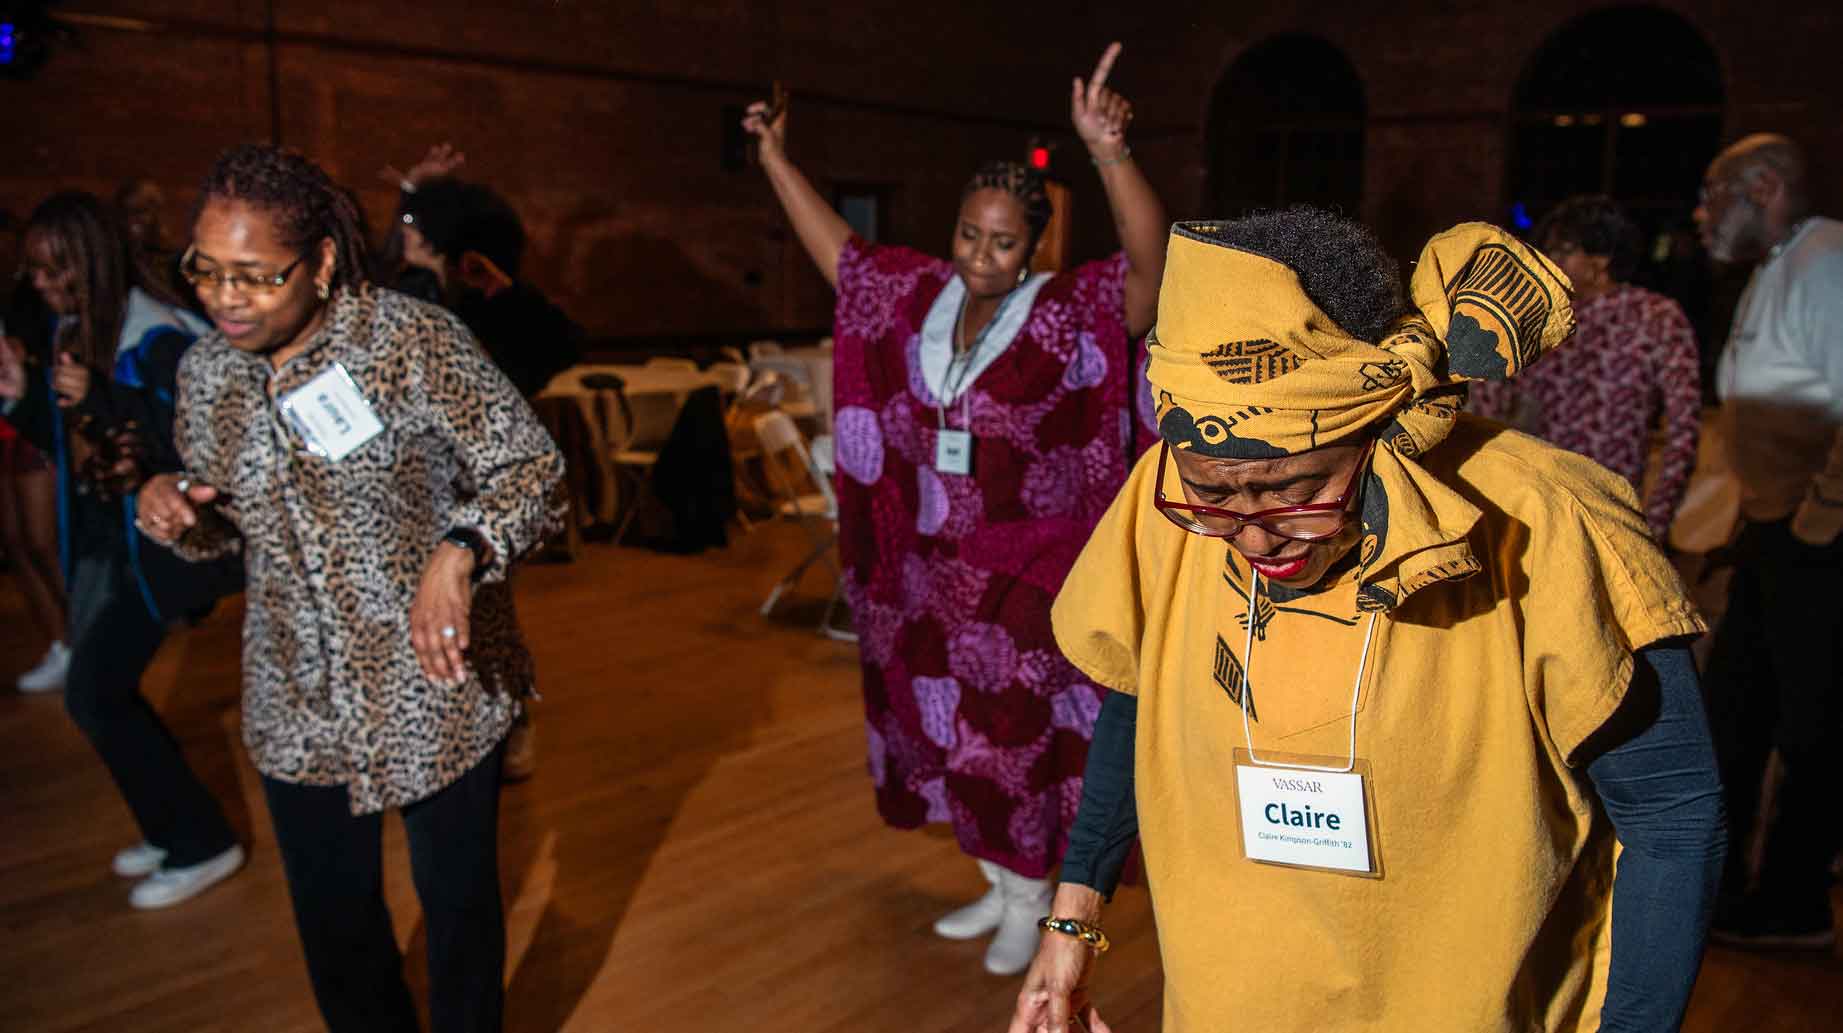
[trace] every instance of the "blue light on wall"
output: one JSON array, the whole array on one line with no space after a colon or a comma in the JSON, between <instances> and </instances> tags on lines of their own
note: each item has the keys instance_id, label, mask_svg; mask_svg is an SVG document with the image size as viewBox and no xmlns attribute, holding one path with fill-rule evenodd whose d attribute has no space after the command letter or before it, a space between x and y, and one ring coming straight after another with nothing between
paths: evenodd
<instances>
[{"instance_id":1,"label":"blue light on wall","mask_svg":"<svg viewBox=\"0 0 1843 1033\"><path fill-rule=\"evenodd\" d=\"M1533 225L1533 220L1529 214L1525 203L1520 200L1512 204L1511 213L1512 223L1518 231L1528 231Z\"/></svg>"},{"instance_id":2,"label":"blue light on wall","mask_svg":"<svg viewBox=\"0 0 1843 1033\"><path fill-rule=\"evenodd\" d=\"M17 55L16 45L17 29L13 23L0 22L0 65L12 65Z\"/></svg>"}]
</instances>

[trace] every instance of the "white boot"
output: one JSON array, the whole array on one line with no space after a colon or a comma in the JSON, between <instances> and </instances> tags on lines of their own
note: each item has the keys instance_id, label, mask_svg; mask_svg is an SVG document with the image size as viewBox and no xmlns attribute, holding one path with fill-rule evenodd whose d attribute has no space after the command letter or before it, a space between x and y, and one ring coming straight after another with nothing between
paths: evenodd
<instances>
[{"instance_id":1,"label":"white boot","mask_svg":"<svg viewBox=\"0 0 1843 1033\"><path fill-rule=\"evenodd\" d=\"M1049 880L1027 878L1000 868L998 885L1003 898L1002 913L995 936L984 958L985 969L994 975L1009 976L1023 972L1029 965L1036 952L1041 934L1036 922L1049 913L1053 897L1053 886Z\"/></svg>"},{"instance_id":2,"label":"white boot","mask_svg":"<svg viewBox=\"0 0 1843 1033\"><path fill-rule=\"evenodd\" d=\"M975 901L943 916L934 923L933 929L941 937L956 940L966 940L987 934L998 928L1003 910L1003 898L999 882L1003 869L988 861L978 859L977 864L992 887L987 893Z\"/></svg>"}]
</instances>

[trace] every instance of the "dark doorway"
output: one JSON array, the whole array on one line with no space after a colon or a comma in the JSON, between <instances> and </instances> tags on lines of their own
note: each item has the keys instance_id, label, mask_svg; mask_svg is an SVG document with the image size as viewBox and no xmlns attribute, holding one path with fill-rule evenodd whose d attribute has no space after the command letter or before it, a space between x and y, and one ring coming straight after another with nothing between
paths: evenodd
<instances>
[{"instance_id":1,"label":"dark doorway","mask_svg":"<svg viewBox=\"0 0 1843 1033\"><path fill-rule=\"evenodd\" d=\"M1648 247L1635 280L1678 299L1696 325L1706 350L1724 332L1708 268L1694 232L1692 214L1703 170L1719 148L1723 128L1724 80L1718 55L1695 27L1678 14L1649 6L1622 6L1585 14L1556 30L1525 67L1514 98L1508 221L1525 230L1558 202L1579 194L1604 194L1619 202L1642 228Z\"/></svg>"},{"instance_id":2,"label":"dark doorway","mask_svg":"<svg viewBox=\"0 0 1843 1033\"><path fill-rule=\"evenodd\" d=\"M1220 79L1212 95L1206 135L1207 171L1203 208L1210 217L1236 217L1253 210L1304 202L1358 216L1362 199L1365 105L1363 85L1353 66L1334 45L1310 35L1284 35L1256 44L1236 59Z\"/></svg>"}]
</instances>

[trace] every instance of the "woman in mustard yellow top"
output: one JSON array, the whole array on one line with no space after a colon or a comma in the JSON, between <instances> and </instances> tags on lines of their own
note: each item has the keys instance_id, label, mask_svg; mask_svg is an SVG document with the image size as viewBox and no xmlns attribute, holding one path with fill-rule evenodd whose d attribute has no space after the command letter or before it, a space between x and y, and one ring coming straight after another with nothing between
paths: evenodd
<instances>
[{"instance_id":1,"label":"woman in mustard yellow top","mask_svg":"<svg viewBox=\"0 0 1843 1033\"><path fill-rule=\"evenodd\" d=\"M1464 225L1431 240L1417 266L1408 308L1392 263L1365 230L1327 213L1297 208L1236 222L1180 224L1172 233L1149 369L1165 447L1146 454L1090 540L1055 604L1054 630L1070 661L1112 692L1097 723L1084 794L1047 930L1020 996L1011 1031L1107 1029L1087 997L1093 957L1106 947L1099 914L1135 830L1143 843L1166 974L1165 1033L1229 1030L1509 1033L1676 1029L1693 983L1724 848L1719 784L1684 639L1704 630L1623 482L1591 462L1458 411L1468 382L1509 377L1573 331L1566 278L1542 257L1492 226Z\"/></svg>"}]
</instances>

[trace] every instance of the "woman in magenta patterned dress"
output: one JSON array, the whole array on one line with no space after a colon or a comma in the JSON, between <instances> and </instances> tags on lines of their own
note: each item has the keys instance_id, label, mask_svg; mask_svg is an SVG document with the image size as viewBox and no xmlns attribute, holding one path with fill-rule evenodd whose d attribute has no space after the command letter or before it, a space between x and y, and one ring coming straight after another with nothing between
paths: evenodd
<instances>
[{"instance_id":1,"label":"woman in magenta patterned dress","mask_svg":"<svg viewBox=\"0 0 1843 1033\"><path fill-rule=\"evenodd\" d=\"M1572 279L1577 330L1573 337L1515 379L1474 384L1470 409L1588 457L1627 479L1643 495L1642 506L1654 538L1663 542L1686 493L1697 459L1702 400L1699 356L1694 330L1677 301L1629 283L1643 255L1639 229L1615 202L1597 195L1566 200L1543 219L1529 238ZM1653 427L1661 431L1661 445L1653 450Z\"/></svg>"},{"instance_id":2,"label":"woman in magenta patterned dress","mask_svg":"<svg viewBox=\"0 0 1843 1033\"><path fill-rule=\"evenodd\" d=\"M1077 806L1091 729L1104 693L1061 657L1050 631L1049 608L1078 552L1137 457L1150 407L1132 355L1155 316L1167 217L1123 140L1131 105L1104 85L1119 45L1101 57L1089 82L1072 82L1071 116L1103 183L1125 251L1058 275L1029 274L1030 258L1051 213L1041 177L1019 165L999 161L982 166L964 191L947 259L865 242L821 198L784 152L786 113L752 105L744 126L759 138L761 164L808 252L837 291L835 381L840 547L862 653L870 768L880 813L897 828L947 821L994 888L935 924L940 935L963 940L997 931L984 963L995 974L1013 974L1028 965L1049 900L1049 882Z\"/></svg>"}]
</instances>

